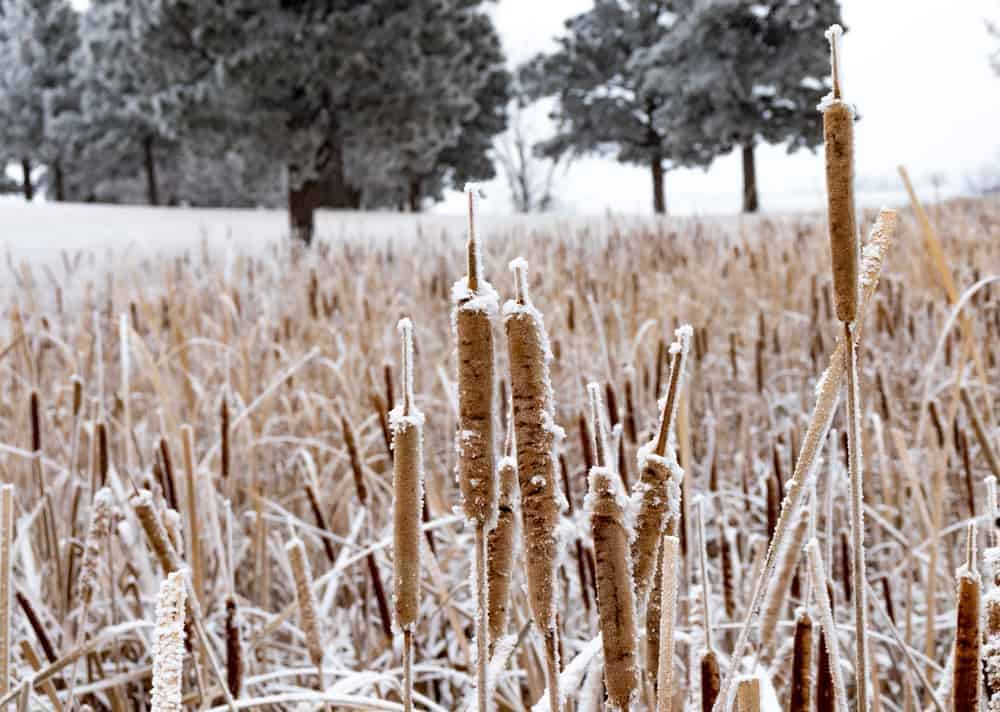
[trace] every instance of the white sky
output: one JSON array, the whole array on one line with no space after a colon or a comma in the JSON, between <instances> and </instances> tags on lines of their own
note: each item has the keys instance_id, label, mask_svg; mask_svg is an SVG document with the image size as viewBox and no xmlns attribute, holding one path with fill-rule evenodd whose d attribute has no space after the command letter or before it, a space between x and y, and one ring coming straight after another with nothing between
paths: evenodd
<instances>
[{"instance_id":1,"label":"white sky","mask_svg":"<svg viewBox=\"0 0 1000 712\"><path fill-rule=\"evenodd\" d=\"M929 177L940 173L944 178L943 193L965 190L968 178L991 163L1000 174L1000 77L992 72L987 57L999 44L986 31L985 20L1000 22L1000 0L842 0L844 20L849 30L843 41L844 86L847 98L858 106L863 116L856 129L857 171L861 200L873 203L900 199L896 166L902 162L928 198L933 197ZM573 164L555 192L563 208L576 211L642 213L651 211L651 182L647 170L623 166L610 160L592 159ZM803 209L824 204L822 158L805 150L790 156L780 146L757 149L758 188L763 210ZM551 37L561 32L563 20L592 6L590 0L500 0L494 14L511 62L521 62L536 52L552 48ZM666 180L668 210L674 213L721 213L739 211L742 182L740 156L733 154L717 160L708 171L684 170L669 173ZM507 192L500 180L487 185L483 211L508 212ZM436 211L455 212L461 210L462 197L454 193Z\"/></svg>"}]
</instances>

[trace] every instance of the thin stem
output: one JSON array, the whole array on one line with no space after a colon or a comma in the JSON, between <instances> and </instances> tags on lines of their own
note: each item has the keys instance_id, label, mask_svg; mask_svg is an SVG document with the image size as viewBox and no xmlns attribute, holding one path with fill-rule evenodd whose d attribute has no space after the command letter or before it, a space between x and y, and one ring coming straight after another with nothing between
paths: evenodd
<instances>
[{"instance_id":1,"label":"thin stem","mask_svg":"<svg viewBox=\"0 0 1000 712\"><path fill-rule=\"evenodd\" d=\"M703 499L699 499L696 505L697 528L700 548L700 554L699 558L701 585L701 599L705 639L705 645L708 650L713 650L713 640L709 594L709 584L707 574L707 563L706 542L704 524Z\"/></svg>"},{"instance_id":2,"label":"thin stem","mask_svg":"<svg viewBox=\"0 0 1000 712\"><path fill-rule=\"evenodd\" d=\"M413 644L412 631L409 627L403 630L403 704L405 712L412 712L413 708L412 689L413 685L412 678L412 652Z\"/></svg>"},{"instance_id":3,"label":"thin stem","mask_svg":"<svg viewBox=\"0 0 1000 712\"><path fill-rule=\"evenodd\" d=\"M413 400L413 351L412 324L409 319L400 319L398 326L401 336L401 353L403 385L403 416L410 416Z\"/></svg>"},{"instance_id":4,"label":"thin stem","mask_svg":"<svg viewBox=\"0 0 1000 712\"><path fill-rule=\"evenodd\" d=\"M488 697L489 629L489 608L486 565L487 561L487 546L486 529L484 523L478 523L475 532L475 553L477 600L476 635L477 661L477 699L479 712L488 712Z\"/></svg>"},{"instance_id":5,"label":"thin stem","mask_svg":"<svg viewBox=\"0 0 1000 712\"><path fill-rule=\"evenodd\" d=\"M590 382L587 387L591 406L593 425L593 433L595 449L595 459L598 467L605 467L607 464L606 445L606 436L605 427L602 415L602 407L600 389L600 385L595 382Z\"/></svg>"},{"instance_id":6,"label":"thin stem","mask_svg":"<svg viewBox=\"0 0 1000 712\"><path fill-rule=\"evenodd\" d=\"M665 454L669 433L677 408L677 397L684 354L682 349L677 349L672 355L669 380L659 426L655 450L657 455L661 456Z\"/></svg>"},{"instance_id":7,"label":"thin stem","mask_svg":"<svg viewBox=\"0 0 1000 712\"><path fill-rule=\"evenodd\" d=\"M466 186L466 191L468 203L468 235L467 248L468 270L467 286L470 292L477 292L479 284L479 259L475 233L474 209L475 197L475 188L471 186Z\"/></svg>"},{"instance_id":8,"label":"thin stem","mask_svg":"<svg viewBox=\"0 0 1000 712\"><path fill-rule=\"evenodd\" d=\"M855 621L855 664L857 709L861 712L869 711L867 629L867 591L864 585L865 571L862 460L860 450L860 427L859 392L857 378L857 360L852 323L844 322L845 362L847 377L848 458L850 473L852 560L851 570Z\"/></svg>"}]
</instances>

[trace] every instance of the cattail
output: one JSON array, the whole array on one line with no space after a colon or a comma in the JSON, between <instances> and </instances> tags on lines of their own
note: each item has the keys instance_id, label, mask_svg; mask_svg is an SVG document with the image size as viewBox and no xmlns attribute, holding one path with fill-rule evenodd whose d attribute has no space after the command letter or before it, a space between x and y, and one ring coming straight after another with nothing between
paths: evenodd
<instances>
[{"instance_id":1,"label":"cattail","mask_svg":"<svg viewBox=\"0 0 1000 712\"><path fill-rule=\"evenodd\" d=\"M741 679L738 684L737 691L737 708L738 712L760 712L761 708L761 700L760 679L754 676Z\"/></svg>"},{"instance_id":2,"label":"cattail","mask_svg":"<svg viewBox=\"0 0 1000 712\"><path fill-rule=\"evenodd\" d=\"M225 636L226 658L226 680L228 689L234 698L239 697L242 685L243 668L239 621L239 611L238 604L234 596L230 595L225 598Z\"/></svg>"},{"instance_id":3,"label":"cattail","mask_svg":"<svg viewBox=\"0 0 1000 712\"><path fill-rule=\"evenodd\" d=\"M78 579L78 595L82 606L86 609L92 600L98 584L98 568L100 555L104 544L111 531L113 498L110 488L103 488L94 495L91 516L84 544L83 558Z\"/></svg>"},{"instance_id":4,"label":"cattail","mask_svg":"<svg viewBox=\"0 0 1000 712\"><path fill-rule=\"evenodd\" d=\"M516 285L516 299L504 304L504 321L508 344L518 475L523 517L523 541L527 570L529 601L535 623L545 640L550 712L559 712L561 705L559 699L555 620L555 579L557 552L556 528L559 516L554 453L555 440L563 434L554 421L554 401L548 365L552 357L541 313L531 303L527 288L527 263L519 258L511 263Z\"/></svg>"},{"instance_id":5,"label":"cattail","mask_svg":"<svg viewBox=\"0 0 1000 712\"><path fill-rule=\"evenodd\" d=\"M711 712L717 700L721 685L721 678L718 657L714 650L708 649L702 652L700 664L701 694L701 702L702 712Z\"/></svg>"},{"instance_id":6,"label":"cattail","mask_svg":"<svg viewBox=\"0 0 1000 712\"><path fill-rule=\"evenodd\" d=\"M185 571L173 571L161 583L156 612L156 624L153 639L152 712L181 712L184 708L182 697L186 587L184 583Z\"/></svg>"},{"instance_id":7,"label":"cattail","mask_svg":"<svg viewBox=\"0 0 1000 712\"><path fill-rule=\"evenodd\" d=\"M662 561L662 585L659 633L660 644L659 646L656 712L668 712L672 709L674 692L674 627L676 618L679 566L680 562L679 551L679 540L676 536L668 535L663 537L661 557Z\"/></svg>"},{"instance_id":8,"label":"cattail","mask_svg":"<svg viewBox=\"0 0 1000 712\"><path fill-rule=\"evenodd\" d=\"M10 689L11 639L12 577L14 514L14 485L4 484L0 489L0 694L6 695Z\"/></svg>"},{"instance_id":9,"label":"cattail","mask_svg":"<svg viewBox=\"0 0 1000 712\"><path fill-rule=\"evenodd\" d=\"M954 656L952 668L952 689L954 712L979 712L980 664L980 578L975 566L975 524L970 522L968 534L968 554L966 563L957 573L958 584Z\"/></svg>"},{"instance_id":10,"label":"cattail","mask_svg":"<svg viewBox=\"0 0 1000 712\"><path fill-rule=\"evenodd\" d=\"M670 346L671 362L666 395L662 402L659 426L655 439L640 448L638 455L640 476L635 495L639 500L635 537L631 547L633 566L633 579L640 608L644 606L657 556L657 549L665 527L671 535L676 534L680 512L681 484L684 474L677 462L674 449L669 442L669 434L678 408L686 358L690 343L692 330L688 324L676 330L676 341Z\"/></svg>"},{"instance_id":11,"label":"cattail","mask_svg":"<svg viewBox=\"0 0 1000 712\"><path fill-rule=\"evenodd\" d=\"M159 515L154 506L152 495L148 490L140 490L131 497L130 501L146 537L148 545L159 562L165 573L172 573L181 569L181 560Z\"/></svg>"},{"instance_id":12,"label":"cattail","mask_svg":"<svg viewBox=\"0 0 1000 712\"><path fill-rule=\"evenodd\" d=\"M469 203L468 276L453 287L454 314L453 319L457 344L458 368L459 432L457 438L459 478L466 520L491 527L496 514L496 495L497 487L494 457L494 370L493 321L498 311L498 296L492 286L481 278L473 218L474 186L465 186Z\"/></svg>"},{"instance_id":13,"label":"cattail","mask_svg":"<svg viewBox=\"0 0 1000 712\"><path fill-rule=\"evenodd\" d=\"M296 602L298 607L301 628L305 636L306 645L311 661L319 670L322 686L322 673L323 649L317 602L312 587L312 573L303 542L300 538L295 537L286 543L285 549L293 576Z\"/></svg>"},{"instance_id":14,"label":"cattail","mask_svg":"<svg viewBox=\"0 0 1000 712\"><path fill-rule=\"evenodd\" d=\"M813 659L813 625L812 620L807 610L803 609L797 614L795 626L791 678L789 697L789 712L812 712Z\"/></svg>"},{"instance_id":15,"label":"cattail","mask_svg":"<svg viewBox=\"0 0 1000 712\"><path fill-rule=\"evenodd\" d=\"M600 419L600 391L597 383L588 385L595 418L594 430L597 441L598 464L590 471L588 499L591 511L591 527L597 564L598 609L602 635L605 664L605 680L610 708L617 710L629 710L638 686L638 675L636 642L635 605L629 567L629 532L625 517L626 499L621 489L619 479L606 463L603 444L604 434Z\"/></svg>"},{"instance_id":16,"label":"cattail","mask_svg":"<svg viewBox=\"0 0 1000 712\"><path fill-rule=\"evenodd\" d=\"M230 474L231 463L230 444L230 418L227 393L223 392L221 399L219 416L220 448L220 474L223 482L227 482Z\"/></svg>"},{"instance_id":17,"label":"cattail","mask_svg":"<svg viewBox=\"0 0 1000 712\"><path fill-rule=\"evenodd\" d=\"M196 464L194 452L194 437L193 430L190 425L185 424L181 427L182 449L185 471L187 505L188 555L192 571L192 582L196 596L200 604L204 589L204 571L200 536L199 497L196 475Z\"/></svg>"},{"instance_id":18,"label":"cattail","mask_svg":"<svg viewBox=\"0 0 1000 712\"><path fill-rule=\"evenodd\" d=\"M394 488L393 511L394 537L394 564L395 624L404 632L404 709L412 709L412 633L419 614L420 596L420 535L423 494L423 435L424 415L414 406L412 325L409 319L401 319L398 325L402 343L403 401L390 414L392 433Z\"/></svg>"},{"instance_id":19,"label":"cattail","mask_svg":"<svg viewBox=\"0 0 1000 712\"><path fill-rule=\"evenodd\" d=\"M996 478L991 476L986 479L988 495L989 517L991 535L989 548L984 551L987 578L990 582L989 589L983 598L983 608L984 642L982 652L984 694L989 712L1000 710L1000 584L1000 534L997 530L995 519L997 515L997 495Z\"/></svg>"},{"instance_id":20,"label":"cattail","mask_svg":"<svg viewBox=\"0 0 1000 712\"><path fill-rule=\"evenodd\" d=\"M478 704L480 712L486 712L487 659L488 643L488 600L486 573L486 531L494 526L497 514L497 475L494 458L494 363L493 324L498 308L498 295L489 283L481 279L478 248L475 235L474 212L475 186L467 185L468 212L467 277L453 287L454 314L453 319L457 345L459 418L457 440L459 480L466 520L475 527L475 578L477 589L477 676Z\"/></svg>"},{"instance_id":21,"label":"cattail","mask_svg":"<svg viewBox=\"0 0 1000 712\"><path fill-rule=\"evenodd\" d=\"M845 323L854 322L857 312L858 258L857 226L854 197L854 139L853 135L854 109L841 98L838 47L843 30L839 25L834 25L825 33L831 45L831 62L833 78L833 92L824 99L820 108L823 114L824 138L826 153L826 178L828 202L828 221L833 269L834 291L837 319Z\"/></svg>"},{"instance_id":22,"label":"cattail","mask_svg":"<svg viewBox=\"0 0 1000 712\"><path fill-rule=\"evenodd\" d=\"M506 629L510 602L511 575L513 571L516 523L515 510L518 493L517 468L513 453L513 423L509 427L504 456L499 463L500 483L500 492L497 521L495 527L488 534L487 583L489 602L489 622L491 651L493 645L503 634Z\"/></svg>"}]
</instances>

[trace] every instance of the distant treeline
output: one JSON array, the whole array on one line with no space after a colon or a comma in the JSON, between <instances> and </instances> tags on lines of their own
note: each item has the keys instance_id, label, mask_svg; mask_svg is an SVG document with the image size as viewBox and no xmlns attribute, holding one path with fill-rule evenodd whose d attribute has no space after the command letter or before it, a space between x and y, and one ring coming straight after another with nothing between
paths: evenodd
<instances>
[{"instance_id":1,"label":"distant treeline","mask_svg":"<svg viewBox=\"0 0 1000 712\"><path fill-rule=\"evenodd\" d=\"M818 144L821 129L815 105L825 89L826 57L817 36L840 17L839 3L822 0L715 0L596 0L592 9L569 20L553 54L537 57L511 74L489 9L493 3L480 0L226 0L94 0L80 12L66 0L0 0L0 165L21 165L21 185L0 177L0 190L20 190L29 201L40 188L53 200L220 206L289 206L293 231L310 240L316 207L418 210L449 188L495 176L494 140L507 129L511 107L554 96L556 135L530 146L518 162L502 162L508 174L534 171L533 161L596 153L650 168L657 212L665 211L664 173L678 166L702 166L737 147L742 150L745 173L744 209L757 209L753 147L760 142L786 143L790 149ZM529 175L507 175L510 185L528 185Z\"/></svg>"}]
</instances>

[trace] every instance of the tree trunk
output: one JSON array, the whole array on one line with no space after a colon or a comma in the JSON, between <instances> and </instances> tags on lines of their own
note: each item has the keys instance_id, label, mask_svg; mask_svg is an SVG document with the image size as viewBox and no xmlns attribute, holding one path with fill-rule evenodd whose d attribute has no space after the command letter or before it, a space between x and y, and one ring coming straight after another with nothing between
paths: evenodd
<instances>
[{"instance_id":1,"label":"tree trunk","mask_svg":"<svg viewBox=\"0 0 1000 712\"><path fill-rule=\"evenodd\" d=\"M743 203L742 210L746 213L757 213L759 206L756 179L754 149L754 143L747 143L742 146L743 184Z\"/></svg>"},{"instance_id":2,"label":"tree trunk","mask_svg":"<svg viewBox=\"0 0 1000 712\"><path fill-rule=\"evenodd\" d=\"M310 179L296 187L294 178L296 170L290 167L289 172L288 209L289 213L291 234L294 239L300 240L307 246L311 245L315 230L315 212L322 200L325 185L322 181Z\"/></svg>"},{"instance_id":3,"label":"tree trunk","mask_svg":"<svg viewBox=\"0 0 1000 712\"><path fill-rule=\"evenodd\" d=\"M653 184L653 205L655 214L666 214L666 207L664 181L664 173L662 159L660 156L655 156L651 162L651 169Z\"/></svg>"},{"instance_id":4,"label":"tree trunk","mask_svg":"<svg viewBox=\"0 0 1000 712\"><path fill-rule=\"evenodd\" d=\"M143 149L144 167L146 179L146 184L147 200L149 205L154 206L159 205L159 196L155 158L153 150L154 146L154 139L152 135L147 135L143 140Z\"/></svg>"},{"instance_id":5,"label":"tree trunk","mask_svg":"<svg viewBox=\"0 0 1000 712\"><path fill-rule=\"evenodd\" d=\"M65 202L66 198L65 191L64 175L61 161L56 160L53 164L52 168L53 174L53 186L55 201L58 202Z\"/></svg>"},{"instance_id":6,"label":"tree trunk","mask_svg":"<svg viewBox=\"0 0 1000 712\"><path fill-rule=\"evenodd\" d=\"M407 199L409 212L416 213L421 212L421 203L420 178L411 178L409 182Z\"/></svg>"},{"instance_id":7,"label":"tree trunk","mask_svg":"<svg viewBox=\"0 0 1000 712\"><path fill-rule=\"evenodd\" d=\"M34 196L34 187L31 175L31 164L30 159L25 158L21 160L22 176L22 183L23 195L26 201L31 202Z\"/></svg>"}]
</instances>

